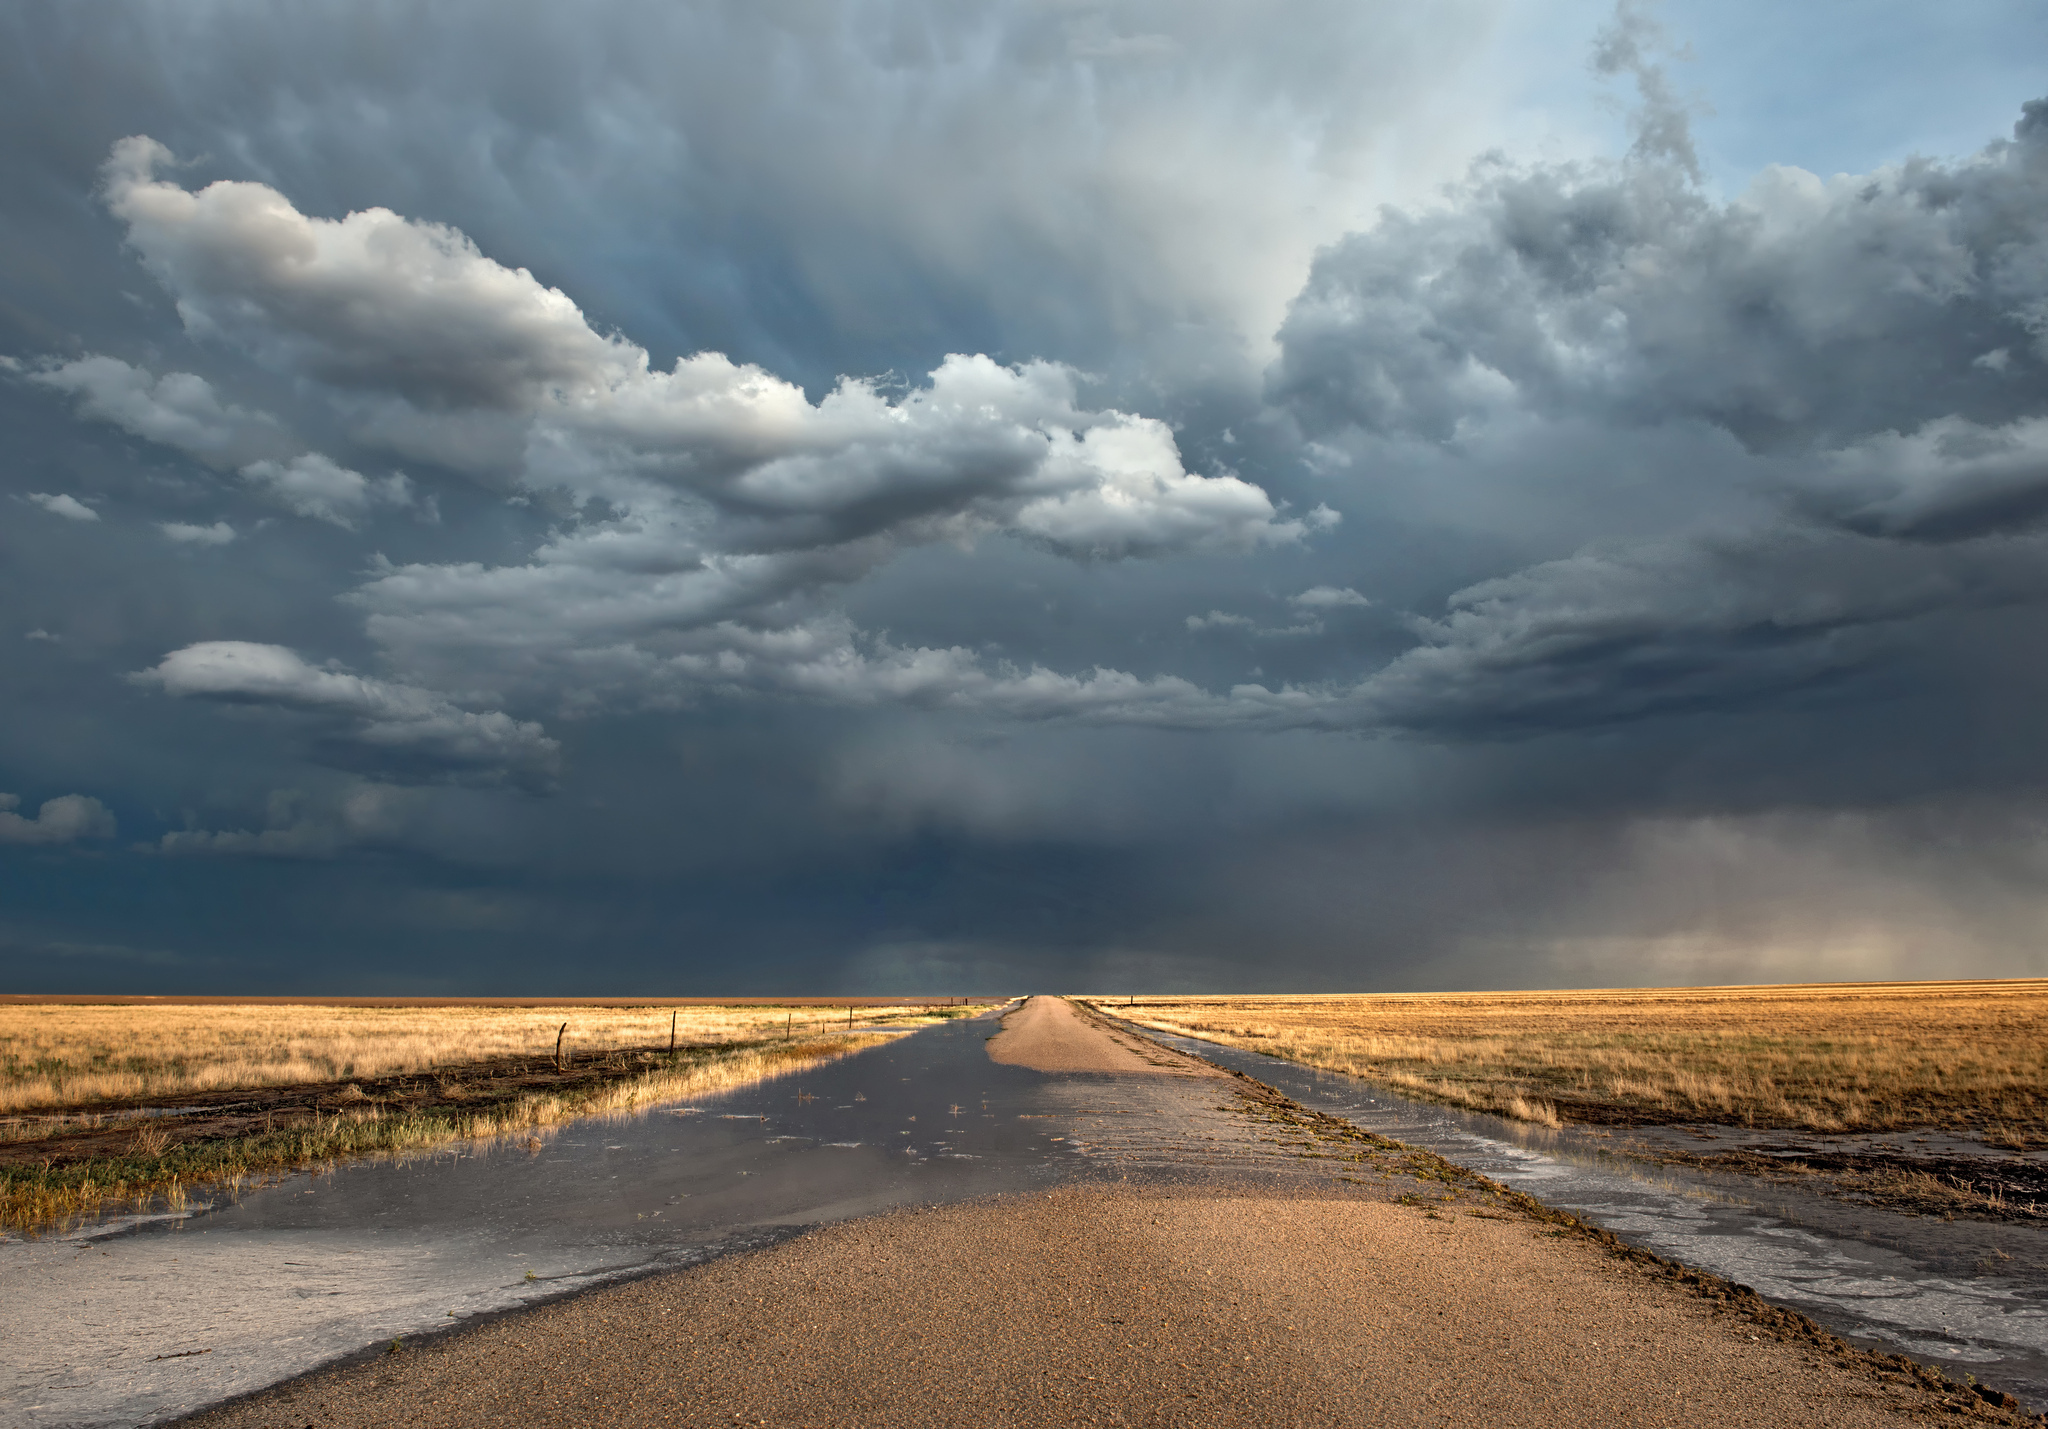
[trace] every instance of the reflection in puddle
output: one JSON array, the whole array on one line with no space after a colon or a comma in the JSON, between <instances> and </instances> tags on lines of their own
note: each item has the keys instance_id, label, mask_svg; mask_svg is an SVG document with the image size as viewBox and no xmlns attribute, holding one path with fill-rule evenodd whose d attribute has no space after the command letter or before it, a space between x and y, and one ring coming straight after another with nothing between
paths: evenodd
<instances>
[{"instance_id":1,"label":"reflection in puddle","mask_svg":"<svg viewBox=\"0 0 2048 1429\"><path fill-rule=\"evenodd\" d=\"M806 1226L901 1206L1043 1187L1095 1171L1016 1112L1041 1106L1047 1078L988 1062L983 1045L991 1024L961 1020L802 1073L803 1099L793 1077L741 1089L694 1106L570 1124L537 1138L462 1147L409 1161L356 1164L314 1177L302 1175L173 1217L111 1217L64 1236L0 1239L0 1423L25 1426L147 1424L265 1385L364 1347L632 1275L770 1243ZM967 1093L1005 1114L967 1122L946 1115ZM933 1131L896 1132L913 1117Z\"/></svg>"},{"instance_id":2,"label":"reflection in puddle","mask_svg":"<svg viewBox=\"0 0 2048 1429\"><path fill-rule=\"evenodd\" d=\"M1629 1159L1597 1132L1535 1127L1406 1100L1363 1081L1212 1043L1153 1032L1160 1040L1275 1086L1304 1105L1441 1156L1574 1213L1650 1250L1745 1285L1863 1343L1971 1373L2019 1396L2035 1409L2048 1408L2048 1230L2033 1225L1942 1220L1850 1204L1745 1177L1672 1169Z\"/></svg>"}]
</instances>

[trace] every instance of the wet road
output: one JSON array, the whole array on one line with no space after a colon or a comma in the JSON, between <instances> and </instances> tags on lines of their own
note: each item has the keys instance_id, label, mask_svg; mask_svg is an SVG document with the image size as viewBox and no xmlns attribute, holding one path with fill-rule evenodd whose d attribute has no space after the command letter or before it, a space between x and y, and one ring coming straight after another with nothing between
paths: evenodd
<instances>
[{"instance_id":1,"label":"wet road","mask_svg":"<svg viewBox=\"0 0 2048 1429\"><path fill-rule=\"evenodd\" d=\"M364 1347L602 1283L783 1239L803 1228L891 1209L1092 1181L1216 1182L1234 1177L1338 1179L1346 1168L1256 1133L1222 1079L1045 1072L991 1062L984 1045L998 1025L988 1018L949 1023L842 1060L703 1101L561 1128L530 1151L521 1139L289 1179L174 1219L104 1223L65 1237L0 1242L0 1422L36 1427L156 1422L271 1383ZM1207 1044L1161 1039L1246 1071L1313 1107L1442 1154L1602 1223L1665 1254L1750 1285L1845 1332L1964 1368L2040 1403L2048 1400L2042 1244L2028 1242L2022 1271L1990 1276L1929 1256L1905 1226L1898 1246L1776 1209L1745 1203L1702 1178L1644 1177L1562 1141L1530 1145L1529 1129L1402 1102L1364 1085Z\"/></svg>"},{"instance_id":2,"label":"wet road","mask_svg":"<svg viewBox=\"0 0 2048 1429\"><path fill-rule=\"evenodd\" d=\"M1062 1088L1040 1073L990 1063L983 1046L998 1024L986 1018L944 1024L854 1056L686 1106L565 1125L528 1150L523 1137L395 1162L372 1162L296 1177L169 1218L108 1220L58 1238L0 1241L0 1423L27 1426L135 1424L168 1417L274 1381L371 1344L655 1268L685 1265L725 1250L768 1243L799 1228L909 1204L946 1202L1100 1174L1068 1141Z\"/></svg>"},{"instance_id":3,"label":"wet road","mask_svg":"<svg viewBox=\"0 0 2048 1429\"><path fill-rule=\"evenodd\" d=\"M1176 1078L1045 1072L991 1061L984 1046L1001 1025L990 1015L935 1026L871 1050L702 1101L558 1127L529 1151L523 1135L398 1161L357 1163L193 1205L184 1216L108 1218L61 1237L0 1239L0 1423L32 1429L152 1423L264 1386L365 1347L612 1281L772 1243L805 1228L877 1212L1133 1175L1301 1174L1301 1162L1245 1137L1226 1090L1190 1096Z\"/></svg>"},{"instance_id":4,"label":"wet road","mask_svg":"<svg viewBox=\"0 0 2048 1429\"><path fill-rule=\"evenodd\" d=\"M1854 1205L1747 1177L1676 1170L1630 1160L1597 1130L1548 1129L1406 1100L1370 1083L1195 1039L1155 1034L1163 1042L1260 1079L1306 1106L1446 1158L1582 1217L1659 1254L1746 1285L1867 1347L1898 1351L2013 1392L2035 1409L2048 1409L2048 1228L2022 1224L1943 1220Z\"/></svg>"}]
</instances>

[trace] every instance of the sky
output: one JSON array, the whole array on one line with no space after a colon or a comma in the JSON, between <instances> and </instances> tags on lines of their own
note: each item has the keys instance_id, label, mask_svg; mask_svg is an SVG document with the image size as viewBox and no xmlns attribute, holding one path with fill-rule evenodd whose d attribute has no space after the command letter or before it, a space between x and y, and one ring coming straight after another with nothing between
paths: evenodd
<instances>
[{"instance_id":1,"label":"sky","mask_svg":"<svg viewBox=\"0 0 2048 1429\"><path fill-rule=\"evenodd\" d=\"M2020 0L1808 4L1344 0L905 0L251 5L33 2L0 22L0 986L9 991L645 995L1514 988L2048 974L2048 11Z\"/></svg>"}]
</instances>

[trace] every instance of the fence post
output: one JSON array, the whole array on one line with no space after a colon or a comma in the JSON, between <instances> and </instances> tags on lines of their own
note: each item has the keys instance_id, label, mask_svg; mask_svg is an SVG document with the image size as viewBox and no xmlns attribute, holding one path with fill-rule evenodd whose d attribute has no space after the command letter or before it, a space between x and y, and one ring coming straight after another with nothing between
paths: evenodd
<instances>
[{"instance_id":1,"label":"fence post","mask_svg":"<svg viewBox=\"0 0 2048 1429\"><path fill-rule=\"evenodd\" d=\"M671 1056L674 1052L676 1043L676 1023L679 1013L672 1010L671 1035L668 1049Z\"/></svg>"}]
</instances>

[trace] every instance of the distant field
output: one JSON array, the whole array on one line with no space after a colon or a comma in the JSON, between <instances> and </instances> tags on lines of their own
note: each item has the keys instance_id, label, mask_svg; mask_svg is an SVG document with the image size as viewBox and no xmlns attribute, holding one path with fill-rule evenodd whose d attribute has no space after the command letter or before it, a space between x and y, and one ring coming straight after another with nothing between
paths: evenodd
<instances>
[{"instance_id":1,"label":"distant field","mask_svg":"<svg viewBox=\"0 0 2048 1429\"><path fill-rule=\"evenodd\" d=\"M1281 1056L1307 1065L1359 1075L1434 1100L1542 1123L1632 1124L1683 1121L1831 1131L1944 1127L1979 1131L1996 1145L2048 1145L2048 979L1985 982L1805 985L1691 989L1357 996L1103 998L1096 1005L1140 1024Z\"/></svg>"},{"instance_id":2,"label":"distant field","mask_svg":"<svg viewBox=\"0 0 2048 1429\"><path fill-rule=\"evenodd\" d=\"M510 1057L551 1058L561 1024L570 1024L564 1046L575 1056L613 1049L665 1047L673 1015L679 1045L720 1044L827 1032L844 1025L849 1003L810 999L780 1003L541 1004L443 1000L408 1004L395 999L353 1003L338 999L312 1003L143 1000L100 1002L11 999L0 1003L0 1113L125 1101L195 1092L387 1076ZM868 1003L854 1013L860 1025L911 1026L926 1016L926 1003Z\"/></svg>"}]
</instances>

